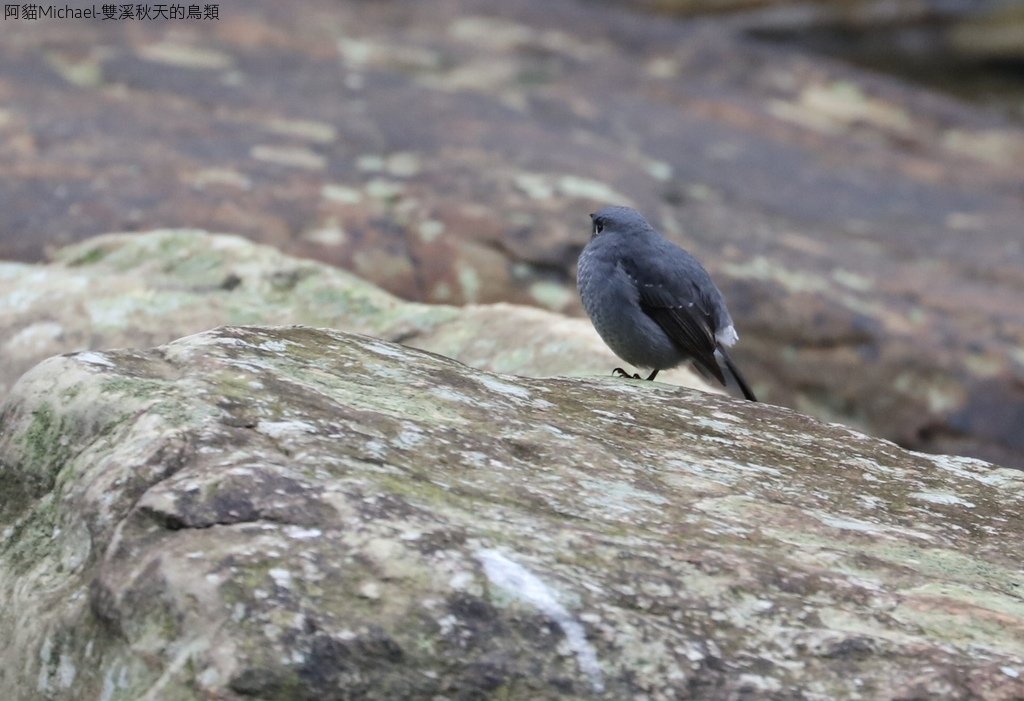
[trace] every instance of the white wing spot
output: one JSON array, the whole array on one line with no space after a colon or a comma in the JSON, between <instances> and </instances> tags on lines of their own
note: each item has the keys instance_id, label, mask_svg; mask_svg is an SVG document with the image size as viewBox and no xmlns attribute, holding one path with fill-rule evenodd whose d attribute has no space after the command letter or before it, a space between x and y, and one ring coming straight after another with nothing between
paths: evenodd
<instances>
[{"instance_id":1,"label":"white wing spot","mask_svg":"<svg viewBox=\"0 0 1024 701\"><path fill-rule=\"evenodd\" d=\"M738 336L733 325L730 325L716 332L716 339L721 345L732 346L738 341Z\"/></svg>"}]
</instances>

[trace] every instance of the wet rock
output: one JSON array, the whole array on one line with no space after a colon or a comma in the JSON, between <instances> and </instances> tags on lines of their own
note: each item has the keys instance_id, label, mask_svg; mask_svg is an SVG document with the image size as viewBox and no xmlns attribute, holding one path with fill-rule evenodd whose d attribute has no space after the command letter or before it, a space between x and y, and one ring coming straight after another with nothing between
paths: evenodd
<instances>
[{"instance_id":1,"label":"wet rock","mask_svg":"<svg viewBox=\"0 0 1024 701\"><path fill-rule=\"evenodd\" d=\"M974 103L1019 117L1024 117L1024 81L1019 67L1024 55L1024 4L1000 0L955 1L937 0L909 3L896 0L870 0L847 2L790 3L783 0L769 10L745 15L742 20L751 36L782 42L789 46L819 52L925 85L937 91L960 96Z\"/></svg>"},{"instance_id":2,"label":"wet rock","mask_svg":"<svg viewBox=\"0 0 1024 701\"><path fill-rule=\"evenodd\" d=\"M0 409L0 691L4 698L346 699L445 698L886 698L1013 699L1024 695L1024 608L1016 546L1023 534L1018 505L1024 492L1022 473L963 458L923 455L782 409L662 385L601 379L528 379L482 372L445 358L365 336L297 327L223 327L149 350L91 351L48 359L25 375Z\"/></svg>"}]
</instances>

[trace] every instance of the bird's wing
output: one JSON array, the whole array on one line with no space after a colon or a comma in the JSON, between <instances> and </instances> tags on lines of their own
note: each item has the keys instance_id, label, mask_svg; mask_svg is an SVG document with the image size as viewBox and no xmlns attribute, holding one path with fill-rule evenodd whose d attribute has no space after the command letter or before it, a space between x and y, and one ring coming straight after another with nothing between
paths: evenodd
<instances>
[{"instance_id":1,"label":"bird's wing","mask_svg":"<svg viewBox=\"0 0 1024 701\"><path fill-rule=\"evenodd\" d=\"M624 270L636 284L641 309L659 325L677 346L697 363L698 367L711 375L724 385L725 377L714 355L717 345L713 329L713 319L709 311L709 306L695 285L659 264L648 266L641 272L627 259L623 264Z\"/></svg>"}]
</instances>

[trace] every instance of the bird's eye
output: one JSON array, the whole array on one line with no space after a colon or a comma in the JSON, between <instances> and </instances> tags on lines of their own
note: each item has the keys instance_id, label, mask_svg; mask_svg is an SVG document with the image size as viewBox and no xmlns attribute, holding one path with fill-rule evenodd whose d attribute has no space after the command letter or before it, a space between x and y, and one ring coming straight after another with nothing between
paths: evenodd
<instances>
[{"instance_id":1,"label":"bird's eye","mask_svg":"<svg viewBox=\"0 0 1024 701\"><path fill-rule=\"evenodd\" d=\"M594 233L599 234L603 232L604 226L603 222L600 220L596 220L594 223Z\"/></svg>"}]
</instances>

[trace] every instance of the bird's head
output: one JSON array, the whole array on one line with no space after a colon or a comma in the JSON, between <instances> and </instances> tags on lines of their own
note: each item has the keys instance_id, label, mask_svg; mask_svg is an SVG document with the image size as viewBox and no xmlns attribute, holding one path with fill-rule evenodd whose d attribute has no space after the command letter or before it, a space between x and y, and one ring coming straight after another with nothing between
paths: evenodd
<instances>
[{"instance_id":1,"label":"bird's head","mask_svg":"<svg viewBox=\"0 0 1024 701\"><path fill-rule=\"evenodd\" d=\"M650 225L642 215L634 209L624 206L607 206L590 215L592 222L592 238L600 236L612 236L627 235L650 229Z\"/></svg>"}]
</instances>

